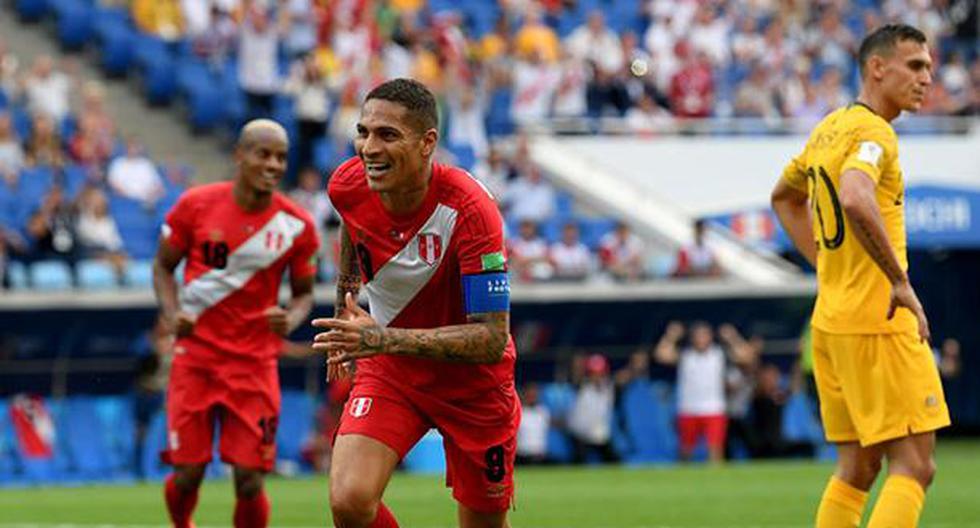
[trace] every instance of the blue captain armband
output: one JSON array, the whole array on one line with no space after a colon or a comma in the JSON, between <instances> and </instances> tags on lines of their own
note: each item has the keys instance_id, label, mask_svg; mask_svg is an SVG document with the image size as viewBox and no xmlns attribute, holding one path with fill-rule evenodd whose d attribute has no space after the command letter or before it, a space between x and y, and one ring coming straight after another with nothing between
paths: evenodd
<instances>
[{"instance_id":1,"label":"blue captain armband","mask_svg":"<svg viewBox=\"0 0 980 528\"><path fill-rule=\"evenodd\" d=\"M510 293L509 277L506 272L481 273L480 274L464 275L462 279L466 315L479 313L502 312L509 311Z\"/></svg>"}]
</instances>

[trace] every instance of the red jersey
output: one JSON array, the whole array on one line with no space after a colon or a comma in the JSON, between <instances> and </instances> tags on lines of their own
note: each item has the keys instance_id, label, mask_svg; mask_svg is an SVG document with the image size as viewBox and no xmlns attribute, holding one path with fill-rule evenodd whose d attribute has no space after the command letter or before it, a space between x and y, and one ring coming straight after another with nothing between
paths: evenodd
<instances>
[{"instance_id":1,"label":"red jersey","mask_svg":"<svg viewBox=\"0 0 980 528\"><path fill-rule=\"evenodd\" d=\"M493 197L471 175L460 169L434 164L427 194L419 211L405 216L396 216L385 210L377 193L370 191L361 159L353 158L341 165L329 181L328 192L356 249L372 317L383 327L424 329L468 323L464 307L463 276L503 270L504 254L503 221ZM446 400L459 400L513 384L516 353L513 340L509 338L502 360L495 364L471 364L383 354L358 361L356 375L380 376L397 385L402 384Z\"/></svg>"},{"instance_id":2,"label":"red jersey","mask_svg":"<svg viewBox=\"0 0 980 528\"><path fill-rule=\"evenodd\" d=\"M166 217L162 233L167 242L185 254L183 284L179 294L180 309L198 317L192 334L178 340L175 346L175 362L193 366L215 368L267 366L274 363L281 349L282 338L271 331L263 311L278 304L278 294L286 268L296 277L307 277L315 273L315 254L318 248L318 240L312 219L306 211L279 193L274 193L271 205L260 211L245 211L234 200L232 182L221 182L192 188L183 194Z\"/></svg>"}]
</instances>

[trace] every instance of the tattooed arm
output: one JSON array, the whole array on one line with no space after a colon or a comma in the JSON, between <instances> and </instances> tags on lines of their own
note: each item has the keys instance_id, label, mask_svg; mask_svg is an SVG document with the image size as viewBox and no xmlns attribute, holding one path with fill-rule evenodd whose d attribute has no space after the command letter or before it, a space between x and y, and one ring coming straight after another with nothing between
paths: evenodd
<instances>
[{"instance_id":1,"label":"tattooed arm","mask_svg":"<svg viewBox=\"0 0 980 528\"><path fill-rule=\"evenodd\" d=\"M875 181L860 170L850 169L841 174L840 191L841 205L852 227L855 237L871 258L892 284L891 301L887 315L890 320L898 307L905 307L912 311L918 321L920 338L928 341L930 332L927 319L920 302L909 281L908 275L902 268L887 235L875 195Z\"/></svg>"},{"instance_id":2,"label":"tattooed arm","mask_svg":"<svg viewBox=\"0 0 980 528\"><path fill-rule=\"evenodd\" d=\"M339 233L340 241L340 254L335 304L335 317L341 317L345 309L345 297L348 292L356 299L360 290L361 280L357 257L349 234L345 225L341 224Z\"/></svg>"},{"instance_id":3,"label":"tattooed arm","mask_svg":"<svg viewBox=\"0 0 980 528\"><path fill-rule=\"evenodd\" d=\"M357 305L352 296L347 295L345 305L346 313L354 315L349 319L318 319L313 321L314 326L329 330L315 336L313 349L330 353L329 364L340 364L355 359L381 354L401 355L448 361L470 363L496 363L502 359L509 335L509 314L505 312L495 312L469 315L467 324L446 326L430 329L381 328L368 313Z\"/></svg>"}]
</instances>

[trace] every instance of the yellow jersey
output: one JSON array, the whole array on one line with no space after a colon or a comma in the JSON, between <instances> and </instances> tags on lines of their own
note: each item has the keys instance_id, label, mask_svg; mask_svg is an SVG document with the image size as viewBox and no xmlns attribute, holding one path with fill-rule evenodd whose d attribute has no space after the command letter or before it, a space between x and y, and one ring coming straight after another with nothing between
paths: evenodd
<instances>
[{"instance_id":1,"label":"yellow jersey","mask_svg":"<svg viewBox=\"0 0 980 528\"><path fill-rule=\"evenodd\" d=\"M908 270L904 213L904 185L898 160L897 137L890 124L862 103L854 103L830 113L814 128L803 151L788 164L781 176L787 185L808 193L813 211L813 233L818 246L817 261L818 294L812 321L813 326L825 332L839 334L875 334L917 331L917 320L909 309L899 308L891 321L887 319L891 289L890 282L853 234L852 225L844 214L839 198L840 178L847 169L859 169L876 183L876 199L889 241L903 270Z\"/></svg>"}]
</instances>

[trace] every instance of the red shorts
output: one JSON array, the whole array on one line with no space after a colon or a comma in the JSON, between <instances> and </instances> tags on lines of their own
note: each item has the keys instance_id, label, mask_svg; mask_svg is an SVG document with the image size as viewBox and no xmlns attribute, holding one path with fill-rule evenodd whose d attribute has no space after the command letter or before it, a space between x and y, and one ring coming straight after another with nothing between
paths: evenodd
<instances>
[{"instance_id":1,"label":"red shorts","mask_svg":"<svg viewBox=\"0 0 980 528\"><path fill-rule=\"evenodd\" d=\"M200 465L208 463L212 458L214 427L220 423L220 439L219 450L222 461L237 467L269 471L274 467L276 447L275 440L281 401L277 369L273 367L247 375L229 373L175 364L171 371L167 396L167 415L168 449L160 454L164 462L175 465Z\"/></svg>"},{"instance_id":2,"label":"red shorts","mask_svg":"<svg viewBox=\"0 0 980 528\"><path fill-rule=\"evenodd\" d=\"M446 486L453 488L453 498L470 509L480 512L499 512L507 510L512 504L514 493L513 473L516 450L516 435L520 419L520 404L512 385L462 402L451 402L370 376L359 375L344 409L337 434L361 434L382 442L403 458L431 427L438 429L443 437L447 465Z\"/></svg>"},{"instance_id":3,"label":"red shorts","mask_svg":"<svg viewBox=\"0 0 980 528\"><path fill-rule=\"evenodd\" d=\"M678 415L678 429L681 452L690 452L695 448L699 439L705 437L707 445L714 448L720 448L724 447L727 428L727 418L724 414L702 416Z\"/></svg>"}]
</instances>

